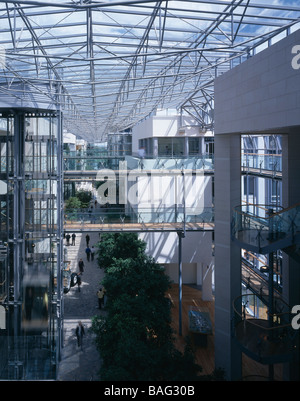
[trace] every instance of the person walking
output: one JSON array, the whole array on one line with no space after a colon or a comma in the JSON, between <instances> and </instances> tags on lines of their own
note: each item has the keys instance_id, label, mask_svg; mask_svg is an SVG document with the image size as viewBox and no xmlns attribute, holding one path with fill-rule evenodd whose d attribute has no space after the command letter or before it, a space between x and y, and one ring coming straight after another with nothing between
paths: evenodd
<instances>
[{"instance_id":1,"label":"person walking","mask_svg":"<svg viewBox=\"0 0 300 401\"><path fill-rule=\"evenodd\" d=\"M95 249L93 245L91 248L91 261L94 261Z\"/></svg>"},{"instance_id":2,"label":"person walking","mask_svg":"<svg viewBox=\"0 0 300 401\"><path fill-rule=\"evenodd\" d=\"M97 292L98 301L98 305L99 309L101 309L104 297L104 291L102 287L100 287L100 288Z\"/></svg>"},{"instance_id":3,"label":"person walking","mask_svg":"<svg viewBox=\"0 0 300 401\"><path fill-rule=\"evenodd\" d=\"M106 306L107 298L106 290L103 286L103 294L104 292L103 301L103 308L107 307Z\"/></svg>"},{"instance_id":4,"label":"person walking","mask_svg":"<svg viewBox=\"0 0 300 401\"><path fill-rule=\"evenodd\" d=\"M90 237L88 233L86 236L86 246L89 247Z\"/></svg>"},{"instance_id":5,"label":"person walking","mask_svg":"<svg viewBox=\"0 0 300 401\"><path fill-rule=\"evenodd\" d=\"M79 261L78 265L80 274L82 274L84 271L84 263L82 259L82 257Z\"/></svg>"},{"instance_id":6,"label":"person walking","mask_svg":"<svg viewBox=\"0 0 300 401\"><path fill-rule=\"evenodd\" d=\"M86 250L85 250L87 257L87 261L90 261L91 251L91 249L87 246Z\"/></svg>"},{"instance_id":7,"label":"person walking","mask_svg":"<svg viewBox=\"0 0 300 401\"><path fill-rule=\"evenodd\" d=\"M75 332L77 339L78 347L81 347L82 350L83 341L83 337L85 334L85 332L84 327L81 321L79 321L77 326Z\"/></svg>"},{"instance_id":8,"label":"person walking","mask_svg":"<svg viewBox=\"0 0 300 401\"><path fill-rule=\"evenodd\" d=\"M72 245L75 246L75 243L76 235L74 232L72 235Z\"/></svg>"},{"instance_id":9,"label":"person walking","mask_svg":"<svg viewBox=\"0 0 300 401\"><path fill-rule=\"evenodd\" d=\"M71 244L69 242L71 237L68 233L65 238L66 238L66 245L68 246Z\"/></svg>"},{"instance_id":10,"label":"person walking","mask_svg":"<svg viewBox=\"0 0 300 401\"><path fill-rule=\"evenodd\" d=\"M80 287L82 282L81 279L81 273L79 273L77 274L77 278L78 292L82 291L81 290Z\"/></svg>"}]
</instances>

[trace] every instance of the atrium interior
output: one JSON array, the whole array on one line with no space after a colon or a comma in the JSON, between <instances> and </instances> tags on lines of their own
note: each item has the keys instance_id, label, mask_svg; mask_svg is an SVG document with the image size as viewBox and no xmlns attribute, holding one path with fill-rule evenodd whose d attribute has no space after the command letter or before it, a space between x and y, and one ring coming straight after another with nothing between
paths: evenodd
<instances>
[{"instance_id":1,"label":"atrium interior","mask_svg":"<svg viewBox=\"0 0 300 401\"><path fill-rule=\"evenodd\" d=\"M179 289L179 331L180 335L182 290L184 284L201 289L202 299L213 304L214 368L222 370L228 381L243 380L242 355L268 368L267 380L275 380L275 366L280 365L280 381L299 380L299 325L296 314L300 312L300 158L300 7L297 1L220 0L152 1L148 0L92 1L75 0L68 2L23 0L0 3L0 367L0 380L56 380L64 343L64 304L67 263L66 235L76 233L135 232L147 245L147 253L156 260ZM84 208L71 207L69 201L79 191L91 192L93 201Z\"/></svg>"}]
</instances>

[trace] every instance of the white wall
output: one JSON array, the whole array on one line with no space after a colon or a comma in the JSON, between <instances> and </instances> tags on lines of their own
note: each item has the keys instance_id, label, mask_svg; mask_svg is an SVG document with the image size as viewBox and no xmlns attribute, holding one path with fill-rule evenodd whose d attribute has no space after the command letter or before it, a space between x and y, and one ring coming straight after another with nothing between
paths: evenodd
<instances>
[{"instance_id":1,"label":"white wall","mask_svg":"<svg viewBox=\"0 0 300 401\"><path fill-rule=\"evenodd\" d=\"M63 133L63 142L65 143L74 144L75 146L76 142L76 136L73 134L69 132L65 131Z\"/></svg>"},{"instance_id":2,"label":"white wall","mask_svg":"<svg viewBox=\"0 0 300 401\"><path fill-rule=\"evenodd\" d=\"M131 184L131 193L139 193L134 208L140 212L145 208L156 210L157 208L165 206L174 214L175 204L181 206L183 202L183 182L181 176L174 176L165 170L161 175L143 176L138 176L135 182ZM214 263L212 253L212 232L187 232L186 237L182 239L182 257L183 267L182 272L183 284L203 284L203 276L209 284L206 292L209 299L211 292L211 274ZM199 136L200 132L193 119L188 116L168 115L157 115L146 119L132 129L132 150L134 154L139 150L139 139L157 137L176 137ZM174 282L178 282L178 235L174 232L153 232L138 234L147 244L147 253L159 263L164 265L166 272ZM185 182L185 195L186 207L192 207L196 214L200 214L203 207L212 205L212 177L204 175L202 170L195 175L186 175ZM145 222L147 218L145 213Z\"/></svg>"},{"instance_id":3,"label":"white wall","mask_svg":"<svg viewBox=\"0 0 300 401\"><path fill-rule=\"evenodd\" d=\"M196 126L196 121L192 118L188 116L170 115L171 116L160 115L158 116L152 116L144 120L132 129L132 152L137 154L139 147L139 140L142 139L156 137L173 137L178 136L182 137L187 136L199 136L199 128L200 127ZM182 126L183 130L179 130Z\"/></svg>"},{"instance_id":4,"label":"white wall","mask_svg":"<svg viewBox=\"0 0 300 401\"><path fill-rule=\"evenodd\" d=\"M173 175L166 170L160 175L154 174L135 177L135 183L129 193L129 200L134 204L136 209L140 211L144 208L150 208L154 210L163 210L164 207L175 210L175 205L182 206L185 201L186 212L192 214L200 214L204 207L211 207L212 203L212 177L204 174L200 171L194 174L185 173L184 178L180 175ZM137 194L137 198L133 199L135 194Z\"/></svg>"},{"instance_id":5,"label":"white wall","mask_svg":"<svg viewBox=\"0 0 300 401\"><path fill-rule=\"evenodd\" d=\"M178 235L174 232L147 232L139 234L139 237L147 243L147 253L153 257L159 264L172 263L178 263ZM212 258L212 236L211 232L202 232L197 231L193 232L186 232L186 236L182 240L182 263L202 263L206 265L210 265Z\"/></svg>"},{"instance_id":6,"label":"white wall","mask_svg":"<svg viewBox=\"0 0 300 401\"><path fill-rule=\"evenodd\" d=\"M151 117L144 120L140 123L132 128L132 150L133 154L137 153L139 149L139 141L140 139L149 138L153 136L153 118Z\"/></svg>"},{"instance_id":7,"label":"white wall","mask_svg":"<svg viewBox=\"0 0 300 401\"><path fill-rule=\"evenodd\" d=\"M214 263L214 259L212 255L212 233L195 231L196 232L186 232L186 236L182 240L182 264L183 262L182 274L183 284L196 284L200 285L203 283L203 279L208 269L213 270ZM177 233L173 232L168 233L166 232L154 232L150 233L142 233L138 236L147 243L147 247L146 251L148 255L152 256L157 262L165 266L165 271L175 283L178 283L178 244L179 242Z\"/></svg>"},{"instance_id":8,"label":"white wall","mask_svg":"<svg viewBox=\"0 0 300 401\"><path fill-rule=\"evenodd\" d=\"M196 284L197 282L197 264L191 264L183 263L182 266L182 280L183 284ZM179 284L178 283L178 263L173 263L169 264L165 264L165 274L169 276L173 283Z\"/></svg>"}]
</instances>

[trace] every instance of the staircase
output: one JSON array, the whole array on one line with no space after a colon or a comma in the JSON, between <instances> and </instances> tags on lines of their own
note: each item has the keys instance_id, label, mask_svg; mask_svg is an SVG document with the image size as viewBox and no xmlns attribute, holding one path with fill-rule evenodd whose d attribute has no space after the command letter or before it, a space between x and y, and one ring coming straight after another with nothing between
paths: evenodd
<instances>
[{"instance_id":1,"label":"staircase","mask_svg":"<svg viewBox=\"0 0 300 401\"><path fill-rule=\"evenodd\" d=\"M299 249L300 243L300 203L286 209L276 210L273 206L263 205L245 205L235 208L232 223L232 238L240 247L259 254L268 254L280 249L296 260L300 262L300 253Z\"/></svg>"},{"instance_id":2,"label":"staircase","mask_svg":"<svg viewBox=\"0 0 300 401\"><path fill-rule=\"evenodd\" d=\"M272 365L276 363L292 361L297 345L297 333L291 326L292 315L290 306L284 303L279 292L274 288L273 275L273 253L280 249L300 264L300 203L286 209L279 208L275 211L273 206L263 205L252 205L248 204L235 208L232 221L232 240L241 248L259 254L269 254L269 271L267 281L244 262L242 264L242 280L251 293L243 295L234 300L233 308L234 312L233 326L235 339L243 351L253 359L261 363ZM256 298L260 299L266 307L257 308L259 314L250 315L245 311L250 296L251 304L256 305ZM268 289L263 293L262 288Z\"/></svg>"},{"instance_id":3,"label":"staircase","mask_svg":"<svg viewBox=\"0 0 300 401\"><path fill-rule=\"evenodd\" d=\"M268 305L269 295L269 288L268 281L267 277L255 269L243 258L242 260L242 264L241 277L243 282L247 289L250 289L252 293L256 295L265 305ZM281 288L274 288L274 299L281 299L282 295L281 294Z\"/></svg>"},{"instance_id":4,"label":"staircase","mask_svg":"<svg viewBox=\"0 0 300 401\"><path fill-rule=\"evenodd\" d=\"M299 263L300 263L300 245L298 244L294 244L282 249L282 251L286 253L288 255L293 259Z\"/></svg>"}]
</instances>

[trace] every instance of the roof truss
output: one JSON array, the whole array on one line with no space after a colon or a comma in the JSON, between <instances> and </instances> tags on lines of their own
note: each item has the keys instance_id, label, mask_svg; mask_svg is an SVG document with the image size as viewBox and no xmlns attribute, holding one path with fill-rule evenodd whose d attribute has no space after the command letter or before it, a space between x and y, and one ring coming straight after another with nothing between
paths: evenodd
<instances>
[{"instance_id":1,"label":"roof truss","mask_svg":"<svg viewBox=\"0 0 300 401\"><path fill-rule=\"evenodd\" d=\"M204 127L213 127L214 90L213 85L215 77L245 60L265 45L299 27L300 8L295 1L239 0L225 1L221 0L151 1L147 0L133 1L96 1L84 0L63 2L25 1L0 1L0 45L2 57L0 64L1 93L22 96L12 90L14 83L21 82L34 92L41 93L63 111L66 128L91 142L105 140L108 133L120 131L131 127L159 108L172 108L185 111Z\"/></svg>"}]
</instances>

